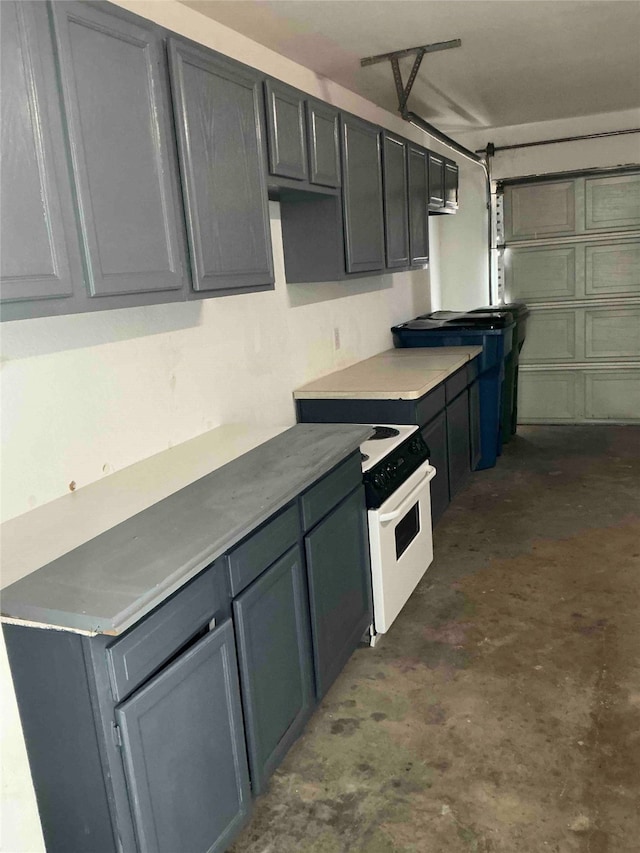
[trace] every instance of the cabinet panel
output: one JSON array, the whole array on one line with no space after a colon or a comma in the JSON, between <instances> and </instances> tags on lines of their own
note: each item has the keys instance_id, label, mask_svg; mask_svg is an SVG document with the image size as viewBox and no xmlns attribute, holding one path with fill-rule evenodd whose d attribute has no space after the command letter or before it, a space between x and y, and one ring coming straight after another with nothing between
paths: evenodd
<instances>
[{"instance_id":1,"label":"cabinet panel","mask_svg":"<svg viewBox=\"0 0 640 853\"><path fill-rule=\"evenodd\" d=\"M320 102L307 100L307 126L309 157L309 179L311 183L336 188L341 185L340 168L339 137L339 115L337 111L328 105Z\"/></svg>"},{"instance_id":2,"label":"cabinet panel","mask_svg":"<svg viewBox=\"0 0 640 853\"><path fill-rule=\"evenodd\" d=\"M445 160L444 169L444 206L446 210L456 211L459 206L459 166L454 162L449 160Z\"/></svg>"},{"instance_id":3,"label":"cabinet panel","mask_svg":"<svg viewBox=\"0 0 640 853\"><path fill-rule=\"evenodd\" d=\"M0 256L0 275L3 301L72 296L74 288L83 288L82 273L60 109L56 85L53 45L45 3L1 2L0 7L0 78L2 82L0 168L0 233L3 250Z\"/></svg>"},{"instance_id":4,"label":"cabinet panel","mask_svg":"<svg viewBox=\"0 0 640 853\"><path fill-rule=\"evenodd\" d=\"M182 289L184 282L184 246L172 139L169 122L170 108L160 33L151 25L83 3L52 3L53 12L82 233L90 294L96 296Z\"/></svg>"},{"instance_id":5,"label":"cabinet panel","mask_svg":"<svg viewBox=\"0 0 640 853\"><path fill-rule=\"evenodd\" d=\"M434 419L420 431L428 446L430 451L429 462L436 468L437 474L431 482L431 502L432 524L437 522L450 503L446 419L445 411L441 411Z\"/></svg>"},{"instance_id":6,"label":"cabinet panel","mask_svg":"<svg viewBox=\"0 0 640 853\"><path fill-rule=\"evenodd\" d=\"M308 174L306 147L305 106L304 97L293 90L275 81L267 80L265 86L269 163L270 174L302 180L306 179Z\"/></svg>"},{"instance_id":7,"label":"cabinet panel","mask_svg":"<svg viewBox=\"0 0 640 853\"><path fill-rule=\"evenodd\" d=\"M446 412L449 467L449 489L452 499L466 481L470 473L470 447L469 424L469 400L468 391L466 390L452 402L447 404Z\"/></svg>"},{"instance_id":8,"label":"cabinet panel","mask_svg":"<svg viewBox=\"0 0 640 853\"><path fill-rule=\"evenodd\" d=\"M474 471L479 462L482 454L480 420L480 400L479 381L474 381L469 387L469 424L470 446L470 457L471 471Z\"/></svg>"},{"instance_id":9,"label":"cabinet panel","mask_svg":"<svg viewBox=\"0 0 640 853\"><path fill-rule=\"evenodd\" d=\"M230 582L232 595L237 595L254 580L279 557L299 540L299 516L298 507L294 504L270 520L260 529L252 533L248 539L232 550L228 557Z\"/></svg>"},{"instance_id":10,"label":"cabinet panel","mask_svg":"<svg viewBox=\"0 0 640 853\"><path fill-rule=\"evenodd\" d=\"M428 153L429 175L429 210L440 210L444 205L444 158L430 151Z\"/></svg>"},{"instance_id":11,"label":"cabinet panel","mask_svg":"<svg viewBox=\"0 0 640 853\"><path fill-rule=\"evenodd\" d=\"M407 144L402 140L384 131L383 136L384 196L384 216L386 259L386 266L392 269L409 265L408 189L407 182Z\"/></svg>"},{"instance_id":12,"label":"cabinet panel","mask_svg":"<svg viewBox=\"0 0 640 853\"><path fill-rule=\"evenodd\" d=\"M429 257L429 240L428 219L429 185L428 153L426 150L413 145L408 145L408 152L409 216L410 228L410 261L412 265L423 265L428 263Z\"/></svg>"},{"instance_id":13,"label":"cabinet panel","mask_svg":"<svg viewBox=\"0 0 640 853\"><path fill-rule=\"evenodd\" d=\"M603 245L586 246L585 277L585 293L590 296L622 295L640 294L640 240L630 242L622 242Z\"/></svg>"},{"instance_id":14,"label":"cabinet panel","mask_svg":"<svg viewBox=\"0 0 640 853\"><path fill-rule=\"evenodd\" d=\"M343 192L346 266L348 272L360 272L380 270L384 268L383 208L380 140L378 128L352 117L342 117Z\"/></svg>"},{"instance_id":15,"label":"cabinet panel","mask_svg":"<svg viewBox=\"0 0 640 853\"><path fill-rule=\"evenodd\" d=\"M515 248L508 251L505 257L505 289L511 301L521 300L529 302L573 298L579 295L578 277L582 268L581 264L583 247L579 246Z\"/></svg>"},{"instance_id":16,"label":"cabinet panel","mask_svg":"<svg viewBox=\"0 0 640 853\"><path fill-rule=\"evenodd\" d=\"M576 214L576 181L560 181L555 182L507 187L504 194L505 212L505 235L507 240L527 239L575 233L578 225Z\"/></svg>"},{"instance_id":17,"label":"cabinet panel","mask_svg":"<svg viewBox=\"0 0 640 853\"><path fill-rule=\"evenodd\" d=\"M226 291L270 285L274 282L267 201L263 146L261 85L259 75L244 67L217 58L212 52L169 39L170 66L177 120L179 153L186 207L194 290L199 291Z\"/></svg>"},{"instance_id":18,"label":"cabinet panel","mask_svg":"<svg viewBox=\"0 0 640 853\"><path fill-rule=\"evenodd\" d=\"M300 548L296 546L252 584L233 604L251 771L253 794L262 792L266 781L301 731L313 708L313 681L306 586L303 575L303 564Z\"/></svg>"},{"instance_id":19,"label":"cabinet panel","mask_svg":"<svg viewBox=\"0 0 640 853\"><path fill-rule=\"evenodd\" d=\"M364 488L359 487L326 517L305 539L317 697L321 699L339 673L372 620L371 585L368 552L368 536L365 517Z\"/></svg>"},{"instance_id":20,"label":"cabinet panel","mask_svg":"<svg viewBox=\"0 0 640 853\"><path fill-rule=\"evenodd\" d=\"M173 663L116 710L116 718L122 734L124 763L140 848L151 853L174 853L178 850L188 850L192 853L222 853L244 821L250 806L249 781L244 740L232 622L228 620Z\"/></svg>"},{"instance_id":21,"label":"cabinet panel","mask_svg":"<svg viewBox=\"0 0 640 853\"><path fill-rule=\"evenodd\" d=\"M640 174L593 178L587 178L585 182L585 195L586 215L585 222L587 230L608 230L640 227Z\"/></svg>"},{"instance_id":22,"label":"cabinet panel","mask_svg":"<svg viewBox=\"0 0 640 853\"><path fill-rule=\"evenodd\" d=\"M302 518L305 531L310 529L340 501L362 482L362 470L359 452L353 454L317 483L310 487L301 497Z\"/></svg>"}]
</instances>

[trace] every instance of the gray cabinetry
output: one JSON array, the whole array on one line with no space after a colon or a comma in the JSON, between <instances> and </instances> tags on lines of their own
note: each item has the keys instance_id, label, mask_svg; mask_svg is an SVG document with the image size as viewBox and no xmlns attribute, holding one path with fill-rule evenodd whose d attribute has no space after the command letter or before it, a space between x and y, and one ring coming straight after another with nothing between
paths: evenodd
<instances>
[{"instance_id":1,"label":"gray cabinetry","mask_svg":"<svg viewBox=\"0 0 640 853\"><path fill-rule=\"evenodd\" d=\"M385 234L386 266L391 269L406 267L409 263L408 190L407 177L407 145L405 141L387 132L383 132L382 139L384 190L384 226Z\"/></svg>"},{"instance_id":2,"label":"gray cabinetry","mask_svg":"<svg viewBox=\"0 0 640 853\"><path fill-rule=\"evenodd\" d=\"M340 166L339 137L339 112L327 104L313 100L306 101L309 166L309 179L312 184L336 188L341 185Z\"/></svg>"},{"instance_id":3,"label":"gray cabinetry","mask_svg":"<svg viewBox=\"0 0 640 853\"><path fill-rule=\"evenodd\" d=\"M342 115L342 132L343 196L346 268L349 273L381 270L385 267L384 247L382 182L380 134L378 128L352 116Z\"/></svg>"},{"instance_id":4,"label":"gray cabinetry","mask_svg":"<svg viewBox=\"0 0 640 853\"><path fill-rule=\"evenodd\" d=\"M300 180L308 179L306 127L304 95L276 81L266 80L265 88L268 150L269 158L269 172L274 175Z\"/></svg>"},{"instance_id":5,"label":"gray cabinetry","mask_svg":"<svg viewBox=\"0 0 640 853\"><path fill-rule=\"evenodd\" d=\"M430 450L429 462L436 468L436 475L431 482L431 502L432 524L436 523L442 515L450 503L449 483L449 468L447 442L447 427L445 410L443 410L420 431Z\"/></svg>"},{"instance_id":6,"label":"gray cabinetry","mask_svg":"<svg viewBox=\"0 0 640 853\"><path fill-rule=\"evenodd\" d=\"M453 161L445 159L444 166L444 207L446 211L451 212L457 211L459 204L459 166Z\"/></svg>"},{"instance_id":7,"label":"gray cabinetry","mask_svg":"<svg viewBox=\"0 0 640 853\"><path fill-rule=\"evenodd\" d=\"M250 806L249 785L232 622L227 622L209 633L119 707L116 711L116 720L121 732L123 757L139 849L151 853L173 853L181 849L193 853L222 853L245 820Z\"/></svg>"},{"instance_id":8,"label":"gray cabinetry","mask_svg":"<svg viewBox=\"0 0 640 853\"><path fill-rule=\"evenodd\" d=\"M300 733L313 709L313 680L309 628L308 606L303 558L297 544L234 600L233 606L240 667L252 787L255 794L263 790L266 780Z\"/></svg>"},{"instance_id":9,"label":"gray cabinetry","mask_svg":"<svg viewBox=\"0 0 640 853\"><path fill-rule=\"evenodd\" d=\"M428 155L429 179L429 211L440 211L444 206L444 195L445 191L444 178L444 157L429 150Z\"/></svg>"},{"instance_id":10,"label":"gray cabinetry","mask_svg":"<svg viewBox=\"0 0 640 853\"><path fill-rule=\"evenodd\" d=\"M410 247L410 265L426 265L429 260L429 241L428 218L429 186L428 161L428 153L426 149L410 144L408 148L408 164Z\"/></svg>"},{"instance_id":11,"label":"gray cabinetry","mask_svg":"<svg viewBox=\"0 0 640 853\"><path fill-rule=\"evenodd\" d=\"M446 413L447 429L448 461L449 488L451 500L455 496L469 477L471 456L470 433L469 398L467 388L453 400L447 403Z\"/></svg>"},{"instance_id":12,"label":"gray cabinetry","mask_svg":"<svg viewBox=\"0 0 640 853\"><path fill-rule=\"evenodd\" d=\"M29 311L29 305L21 305L23 300L41 300L46 313L63 313L70 310L69 304L83 285L82 271L63 133L62 117L56 89L53 47L45 3L11 2L0 2L0 83L2 88L0 101L2 136L0 151L0 236L2 247L0 262L1 297L4 303L3 317L9 319L19 318Z\"/></svg>"},{"instance_id":13,"label":"gray cabinetry","mask_svg":"<svg viewBox=\"0 0 640 853\"><path fill-rule=\"evenodd\" d=\"M262 112L262 82L259 74L253 70L217 56L210 51L176 39L169 39L170 70L177 124L179 155L185 204L194 290L203 294L226 293L246 289L264 289L272 286L274 280L269 225L263 143Z\"/></svg>"},{"instance_id":14,"label":"gray cabinetry","mask_svg":"<svg viewBox=\"0 0 640 853\"><path fill-rule=\"evenodd\" d=\"M87 288L91 298L164 291L181 291L185 282L184 236L178 197L177 171L170 122L170 106L161 32L153 25L118 10L84 3L51 3L78 207L80 229L86 265ZM113 302L116 307L127 303Z\"/></svg>"},{"instance_id":15,"label":"gray cabinetry","mask_svg":"<svg viewBox=\"0 0 640 853\"><path fill-rule=\"evenodd\" d=\"M362 485L305 535L305 544L309 590L317 696L321 699L336 678L372 621L371 585L368 561L368 539L364 501L364 490Z\"/></svg>"},{"instance_id":16,"label":"gray cabinetry","mask_svg":"<svg viewBox=\"0 0 640 853\"><path fill-rule=\"evenodd\" d=\"M475 470L480 461L482 453L481 441L480 418L480 388L478 380L473 380L469 387L469 429L470 451L470 463L471 471Z\"/></svg>"}]
</instances>

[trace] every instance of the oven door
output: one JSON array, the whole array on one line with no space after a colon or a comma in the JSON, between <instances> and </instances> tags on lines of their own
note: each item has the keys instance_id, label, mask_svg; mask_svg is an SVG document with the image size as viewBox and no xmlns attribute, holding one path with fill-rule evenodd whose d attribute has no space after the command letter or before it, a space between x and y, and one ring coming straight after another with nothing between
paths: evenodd
<instances>
[{"instance_id":1,"label":"oven door","mask_svg":"<svg viewBox=\"0 0 640 853\"><path fill-rule=\"evenodd\" d=\"M374 610L374 626L377 633L386 633L431 563L433 558L430 491L430 482L437 470L426 461L378 508L368 511L369 532Z\"/></svg>"}]
</instances>

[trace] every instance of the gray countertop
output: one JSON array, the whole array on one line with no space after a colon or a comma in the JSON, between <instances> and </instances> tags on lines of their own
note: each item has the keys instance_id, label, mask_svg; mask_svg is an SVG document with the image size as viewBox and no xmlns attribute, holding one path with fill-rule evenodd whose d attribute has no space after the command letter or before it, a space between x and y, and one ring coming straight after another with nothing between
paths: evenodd
<instances>
[{"instance_id":1,"label":"gray countertop","mask_svg":"<svg viewBox=\"0 0 640 853\"><path fill-rule=\"evenodd\" d=\"M370 427L350 424L298 424L61 556L6 587L2 594L2 619L89 634L120 634L284 505L289 502L357 448L370 433Z\"/></svg>"}]
</instances>

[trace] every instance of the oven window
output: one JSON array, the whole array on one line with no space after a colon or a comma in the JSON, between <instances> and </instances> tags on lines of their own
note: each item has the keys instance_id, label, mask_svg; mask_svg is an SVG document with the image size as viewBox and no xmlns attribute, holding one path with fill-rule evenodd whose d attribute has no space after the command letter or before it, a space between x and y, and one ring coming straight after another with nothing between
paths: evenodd
<instances>
[{"instance_id":1,"label":"oven window","mask_svg":"<svg viewBox=\"0 0 640 853\"><path fill-rule=\"evenodd\" d=\"M400 522L395 526L396 554L396 559L400 558L410 544L416 537L420 531L419 503L417 502L406 514Z\"/></svg>"}]
</instances>

